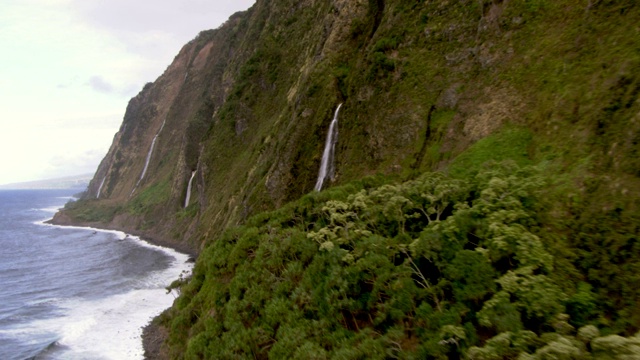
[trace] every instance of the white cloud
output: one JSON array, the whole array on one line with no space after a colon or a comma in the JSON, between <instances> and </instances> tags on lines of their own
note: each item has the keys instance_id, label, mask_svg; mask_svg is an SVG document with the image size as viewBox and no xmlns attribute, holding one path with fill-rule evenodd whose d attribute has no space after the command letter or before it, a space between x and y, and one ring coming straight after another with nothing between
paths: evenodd
<instances>
[{"instance_id":1,"label":"white cloud","mask_svg":"<svg viewBox=\"0 0 640 360\"><path fill-rule=\"evenodd\" d=\"M99 92L106 93L111 93L114 91L114 87L100 76L92 76L88 81L86 84L94 90Z\"/></svg>"},{"instance_id":2,"label":"white cloud","mask_svg":"<svg viewBox=\"0 0 640 360\"><path fill-rule=\"evenodd\" d=\"M165 1L161 3L151 0L112 0L108 1L90 0L72 0L70 6L76 13L78 18L90 27L105 31L113 36L126 47L128 52L146 57L161 58L164 63L171 61L182 45L196 36L200 31L215 28L224 22L234 12L246 9L256 1L250 0L223 1L199 0Z\"/></svg>"},{"instance_id":3,"label":"white cloud","mask_svg":"<svg viewBox=\"0 0 640 360\"><path fill-rule=\"evenodd\" d=\"M107 150L121 122L129 96L135 95L145 83L156 79L168 66L183 44L195 37L200 31L218 27L235 11L248 8L255 1L243 0L234 2L214 0L159 1L141 0L3 0L0 4L0 100L0 184L5 183L89 172L86 168L95 168Z\"/></svg>"},{"instance_id":4,"label":"white cloud","mask_svg":"<svg viewBox=\"0 0 640 360\"><path fill-rule=\"evenodd\" d=\"M3 155L0 159L0 183L5 183L58 177L93 172L97 165L108 149L113 135L112 129L100 128L96 129L75 127L71 128L45 126L40 128L18 127L14 128L15 131L3 132L0 136L0 151Z\"/></svg>"},{"instance_id":5,"label":"white cloud","mask_svg":"<svg viewBox=\"0 0 640 360\"><path fill-rule=\"evenodd\" d=\"M167 1L160 3L154 0L119 0L101 1L73 0L71 6L79 12L86 21L96 26L100 26L112 32L122 32L139 34L150 32L162 32L180 37L194 37L199 31L216 27L227 19L232 13L241 9L246 9L256 1L245 0L227 1L195 0Z\"/></svg>"}]
</instances>

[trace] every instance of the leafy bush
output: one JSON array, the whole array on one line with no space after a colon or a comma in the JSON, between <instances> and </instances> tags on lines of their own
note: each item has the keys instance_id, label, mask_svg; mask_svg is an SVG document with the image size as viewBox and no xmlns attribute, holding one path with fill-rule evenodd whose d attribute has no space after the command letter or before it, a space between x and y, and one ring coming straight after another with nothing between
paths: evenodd
<instances>
[{"instance_id":1,"label":"leafy bush","mask_svg":"<svg viewBox=\"0 0 640 360\"><path fill-rule=\"evenodd\" d=\"M185 358L218 358L244 356L263 358L329 358L444 357L499 358L521 354L539 358L556 354L585 355L586 347L576 345L575 329L569 322L584 324L596 314L595 299L586 283L579 285L576 294L569 298L554 276L554 255L547 251L543 239L536 233L540 226L539 189L546 182L538 169L518 167L514 162L486 164L469 180L454 179L438 173L426 173L414 180L366 187L361 183L309 195L274 212L261 214L250 219L244 226L232 229L210 244L200 257L191 282L184 287L176 306L170 314L171 342L178 345L176 354L186 351ZM579 338L594 338L586 329ZM595 341L603 347L612 341ZM188 330L191 339L183 337Z\"/></svg>"}]
</instances>

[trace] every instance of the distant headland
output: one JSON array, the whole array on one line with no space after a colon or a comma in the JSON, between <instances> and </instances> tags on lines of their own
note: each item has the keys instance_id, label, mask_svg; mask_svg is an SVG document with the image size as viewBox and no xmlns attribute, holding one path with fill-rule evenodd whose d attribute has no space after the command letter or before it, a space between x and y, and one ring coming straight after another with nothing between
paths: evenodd
<instances>
[{"instance_id":1,"label":"distant headland","mask_svg":"<svg viewBox=\"0 0 640 360\"><path fill-rule=\"evenodd\" d=\"M51 179L39 180L7 184L0 185L0 190L5 190L36 189L86 189L93 175L94 174L81 174L83 175L78 175L59 178Z\"/></svg>"}]
</instances>

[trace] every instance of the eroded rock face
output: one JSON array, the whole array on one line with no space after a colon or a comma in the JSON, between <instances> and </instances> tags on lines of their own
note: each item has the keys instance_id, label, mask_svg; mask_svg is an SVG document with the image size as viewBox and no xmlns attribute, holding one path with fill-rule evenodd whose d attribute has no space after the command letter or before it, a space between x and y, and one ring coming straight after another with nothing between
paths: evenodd
<instances>
[{"instance_id":1,"label":"eroded rock face","mask_svg":"<svg viewBox=\"0 0 640 360\"><path fill-rule=\"evenodd\" d=\"M86 200L96 198L100 189L99 203L90 206L121 206L114 216L99 220L112 227L141 228L157 237L172 237L171 231L177 226L185 229L175 240L181 242L196 232L200 225L200 215L208 213L207 227L224 227L242 220L255 209L269 209L282 203L293 195L289 185L303 180L310 183L313 170L309 168L305 179L300 179L290 172L299 160L299 149L308 139L308 131L321 133L324 114L310 107L303 116L297 113L297 105L308 91L310 78L319 66L326 66L326 57L334 56L348 38L351 20L366 13L366 2L341 1L335 4L298 4L294 9L284 9L281 4L259 2L248 12L236 14L219 29L202 33L182 49L164 73L154 83L148 84L129 104L122 125L88 189ZM301 51L292 51L286 47L260 45L263 40L273 36L289 37L291 32L283 23L284 19L300 16L303 12L307 17L321 15L318 22L308 24L297 46ZM198 208L196 217L176 222L175 215L183 201L190 173L197 170L198 174L194 188L193 206ZM241 96L248 86L265 95L263 99L255 99L255 94ZM266 112L258 102L276 98L274 106ZM291 66L278 64L284 57ZM288 96L286 103L281 95L285 90ZM266 142L264 133L272 133ZM206 204L216 204L210 208L202 208ZM305 118L305 125L296 123ZM230 122L233 132L227 131Z\"/></svg>"}]
</instances>

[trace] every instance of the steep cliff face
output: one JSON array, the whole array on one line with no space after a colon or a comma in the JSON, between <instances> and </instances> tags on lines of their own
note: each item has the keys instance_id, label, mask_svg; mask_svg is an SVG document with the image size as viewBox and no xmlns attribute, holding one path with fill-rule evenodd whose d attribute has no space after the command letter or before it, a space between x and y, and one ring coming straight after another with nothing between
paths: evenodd
<instances>
[{"instance_id":1,"label":"steep cliff face","mask_svg":"<svg viewBox=\"0 0 640 360\"><path fill-rule=\"evenodd\" d=\"M640 7L631 1L510 0L448 1L379 0L258 0L250 10L236 14L218 29L204 32L184 47L164 73L131 100L121 128L82 200L67 206L53 221L92 224L125 230L202 255L175 306L161 319L169 334L168 351L176 358L253 356L258 358L333 357L368 358L381 355L427 358L509 358L529 352L533 359L561 351L577 358L611 350L615 343L634 351L638 338L600 337L596 326L606 334L633 335L640 327L638 278L640 251L637 241L640 207ZM338 104L340 108L333 177L323 183L330 191L314 192L328 130ZM184 206L191 181L190 201Z\"/></svg>"},{"instance_id":2,"label":"steep cliff face","mask_svg":"<svg viewBox=\"0 0 640 360\"><path fill-rule=\"evenodd\" d=\"M638 188L638 139L640 128L637 99L639 90L638 9L634 2L600 1L578 4L568 1L394 1L390 0L278 1L259 0L250 10L236 14L217 30L205 31L183 48L165 72L130 101L123 123L84 198L57 217L57 221L91 222L141 233L160 241L197 249L230 226L241 223L251 214L276 208L313 190L327 132L336 106L343 102L336 153L336 174L326 187L367 176L380 173L406 180L426 170L442 169L458 175L483 160L511 158L522 164L546 161L556 170L575 179L577 192L603 199L611 193L626 206L638 200L623 196ZM195 170L190 205L183 209L188 182ZM604 173L616 174L610 181L600 175ZM605 208L618 206L606 200Z\"/></svg>"}]
</instances>

